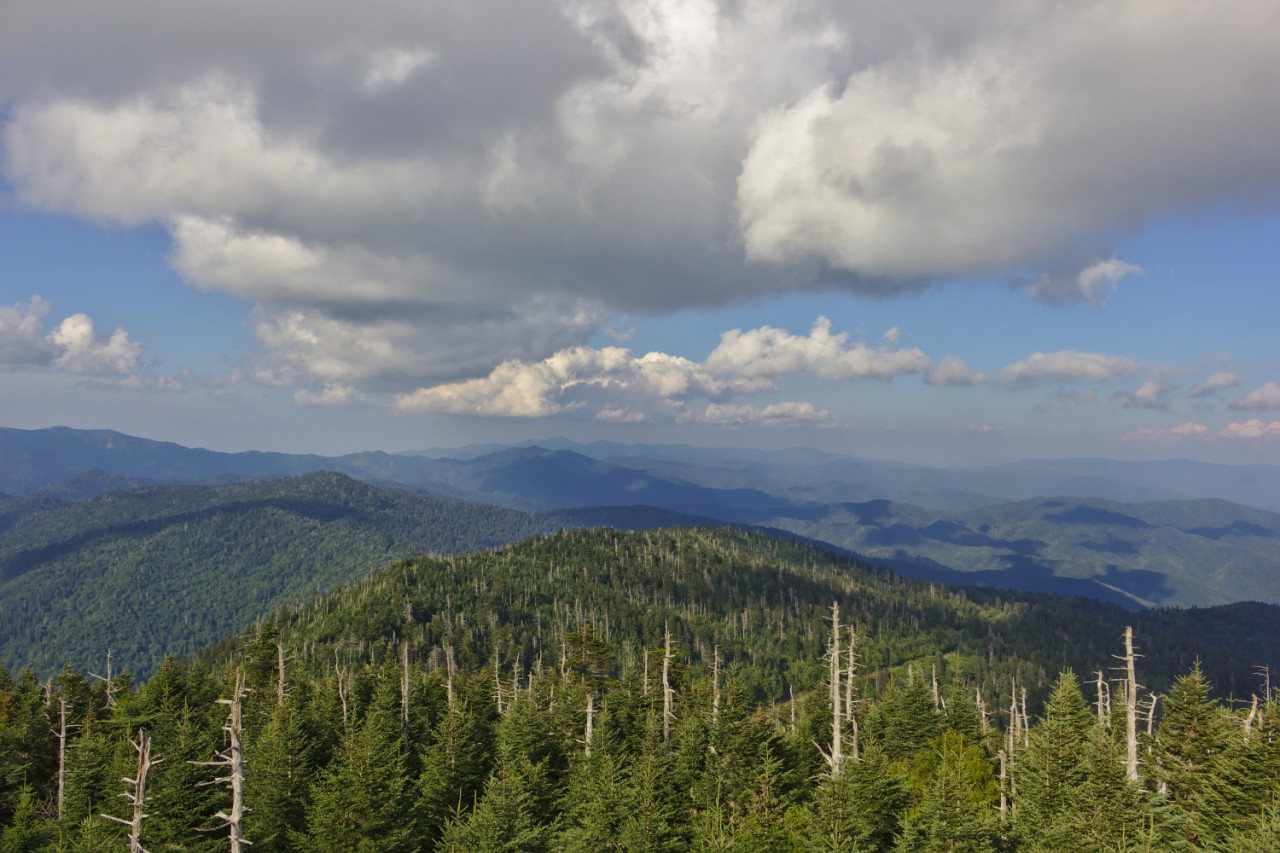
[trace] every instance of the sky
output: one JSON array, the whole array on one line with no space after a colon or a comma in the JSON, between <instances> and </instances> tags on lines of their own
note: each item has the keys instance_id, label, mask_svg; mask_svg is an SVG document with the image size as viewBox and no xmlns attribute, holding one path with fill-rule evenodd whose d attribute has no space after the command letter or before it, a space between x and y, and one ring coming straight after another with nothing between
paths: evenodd
<instances>
[{"instance_id":1,"label":"sky","mask_svg":"<svg viewBox=\"0 0 1280 853\"><path fill-rule=\"evenodd\" d=\"M805 446L934 465L1066 456L1280 463L1280 33L1280 5L1268 0L869 2L865 0L524 0L322 2L9 0L0 4L0 426L105 428L212 449L335 453L430 448L553 437L764 447Z\"/></svg>"}]
</instances>

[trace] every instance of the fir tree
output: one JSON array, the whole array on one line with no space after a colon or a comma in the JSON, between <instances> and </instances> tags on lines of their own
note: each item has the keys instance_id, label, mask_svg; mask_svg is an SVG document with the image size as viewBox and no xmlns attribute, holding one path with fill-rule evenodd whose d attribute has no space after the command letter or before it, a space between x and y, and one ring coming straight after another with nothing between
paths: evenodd
<instances>
[{"instance_id":1,"label":"fir tree","mask_svg":"<svg viewBox=\"0 0 1280 853\"><path fill-rule=\"evenodd\" d=\"M536 808L537 794L546 782L543 769L519 757L511 763L502 764L500 770L489 779L483 796L470 814L460 815L447 826L439 848L450 853L537 853L545 849L550 836L550 827L541 820Z\"/></svg>"},{"instance_id":2,"label":"fir tree","mask_svg":"<svg viewBox=\"0 0 1280 853\"><path fill-rule=\"evenodd\" d=\"M296 846L306 850L356 853L395 853L412 849L413 826L409 809L409 789L401 747L399 720L393 691L390 704L384 697L373 705L363 719L341 743L333 765L318 781L306 816L307 836L296 839Z\"/></svg>"}]
</instances>

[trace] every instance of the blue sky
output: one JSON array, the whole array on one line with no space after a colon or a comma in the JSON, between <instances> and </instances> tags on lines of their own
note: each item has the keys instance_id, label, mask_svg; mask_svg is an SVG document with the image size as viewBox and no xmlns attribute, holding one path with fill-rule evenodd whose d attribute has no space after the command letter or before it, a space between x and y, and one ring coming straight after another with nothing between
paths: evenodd
<instances>
[{"instance_id":1,"label":"blue sky","mask_svg":"<svg viewBox=\"0 0 1280 853\"><path fill-rule=\"evenodd\" d=\"M1078 455L1280 463L1280 291L1280 102L1264 81L1279 74L1280 11L1271 4L1229 0L1230 10L1186 4L978 2L959 16L949 4L665 2L495 4L380 2L358 13L326 4L84 3L85 37L65 31L62 13L19 0L0 34L0 425L100 427L213 448L332 452L405 449L557 436L760 446L810 445L875 457L953 464Z\"/></svg>"}]
</instances>

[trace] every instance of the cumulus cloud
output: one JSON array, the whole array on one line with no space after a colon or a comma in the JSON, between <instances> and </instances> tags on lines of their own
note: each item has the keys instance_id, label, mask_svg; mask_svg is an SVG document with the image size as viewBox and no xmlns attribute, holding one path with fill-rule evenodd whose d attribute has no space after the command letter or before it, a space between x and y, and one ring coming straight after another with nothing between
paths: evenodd
<instances>
[{"instance_id":1,"label":"cumulus cloud","mask_svg":"<svg viewBox=\"0 0 1280 853\"><path fill-rule=\"evenodd\" d=\"M826 317L818 317L807 336L798 336L781 329L765 326L746 331L735 329L723 333L719 344L706 360L707 367L714 372L753 378L773 378L792 373L808 373L825 379L848 380L868 378L890 380L897 376L922 372L930 367L930 359L919 348L905 349L897 346L899 330L893 329L886 337L886 346L874 348L860 342L849 344L847 333L831 334L831 322Z\"/></svg>"},{"instance_id":2,"label":"cumulus cloud","mask_svg":"<svg viewBox=\"0 0 1280 853\"><path fill-rule=\"evenodd\" d=\"M777 261L811 256L864 277L900 281L998 273L1029 267L1049 270L1104 243L1107 229L1126 229L1169 210L1209 206L1216 200L1273 197L1280 187L1280 148L1263 144L1280 126L1269 95L1255 84L1280 70L1274 46L1280 11L1244 0L1210 8L1189 2L1115 5L1096 1L1070 4L996 4L985 11L1005 16L976 38L945 46L941 39L855 71L837 84L818 85L805 97L765 114L745 160L739 184L740 221L750 256ZM1071 283L1041 287L1043 297L1100 300L1133 267L1094 256ZM1191 58L1204 73L1186 75Z\"/></svg>"},{"instance_id":3,"label":"cumulus cloud","mask_svg":"<svg viewBox=\"0 0 1280 853\"><path fill-rule=\"evenodd\" d=\"M1084 380L1097 381L1109 381L1125 377L1140 367L1138 362L1126 357L1103 353L1064 350L1048 353L1036 352L1026 359L1008 365L997 374L997 380L1015 387L1024 387L1042 380L1065 382Z\"/></svg>"},{"instance_id":4,"label":"cumulus cloud","mask_svg":"<svg viewBox=\"0 0 1280 853\"><path fill-rule=\"evenodd\" d=\"M1141 408L1167 411L1169 407L1170 397L1176 387L1159 379L1152 379L1144 383L1135 391L1130 392L1118 391L1112 394L1109 399L1112 404L1128 409Z\"/></svg>"},{"instance_id":5,"label":"cumulus cloud","mask_svg":"<svg viewBox=\"0 0 1280 853\"><path fill-rule=\"evenodd\" d=\"M1236 422L1230 423L1216 434L1221 437L1231 439L1256 439L1280 437L1280 421L1265 422L1259 419L1251 419L1244 422Z\"/></svg>"},{"instance_id":6,"label":"cumulus cloud","mask_svg":"<svg viewBox=\"0 0 1280 853\"><path fill-rule=\"evenodd\" d=\"M1221 371L1213 374L1190 388L1187 392L1187 396L1193 398L1200 398L1209 396L1219 391L1236 387L1243 382L1243 377L1238 373L1227 371Z\"/></svg>"},{"instance_id":7,"label":"cumulus cloud","mask_svg":"<svg viewBox=\"0 0 1280 853\"><path fill-rule=\"evenodd\" d=\"M962 360L951 355L947 355L927 371L924 378L926 383L936 385L969 386L986 381L986 376L972 369Z\"/></svg>"},{"instance_id":8,"label":"cumulus cloud","mask_svg":"<svg viewBox=\"0 0 1280 853\"><path fill-rule=\"evenodd\" d=\"M50 310L49 304L38 297L32 297L28 302L0 307L0 365L43 367L77 375L103 377L127 377L139 371L143 347L122 328L118 328L108 335L99 334L92 319L87 314L79 313L68 316L46 334L44 330L44 322Z\"/></svg>"},{"instance_id":9,"label":"cumulus cloud","mask_svg":"<svg viewBox=\"0 0 1280 853\"><path fill-rule=\"evenodd\" d=\"M86 314L78 313L65 319L45 338L54 349L53 366L73 373L93 375L110 374L125 375L137 370L142 350L141 344L132 341L125 329L117 328L104 340L96 333L93 321Z\"/></svg>"},{"instance_id":10,"label":"cumulus cloud","mask_svg":"<svg viewBox=\"0 0 1280 853\"><path fill-rule=\"evenodd\" d=\"M767 380L744 378L725 379L712 375L704 367L682 357L654 351L639 357L622 347L571 347L538 362L505 361L485 377L424 387L396 398L397 409L511 417L539 418L573 411L594 410L596 418L617 421L646 419L645 407L674 416L682 402L699 397L715 401L733 394L751 393L771 386Z\"/></svg>"},{"instance_id":11,"label":"cumulus cloud","mask_svg":"<svg viewBox=\"0 0 1280 853\"><path fill-rule=\"evenodd\" d=\"M1071 277L1056 276L1048 273L1042 274L1031 287L1031 294L1042 301L1055 304L1067 303L1082 300L1098 305L1104 305L1114 293L1120 280L1143 272L1140 267L1114 258L1092 264Z\"/></svg>"},{"instance_id":12,"label":"cumulus cloud","mask_svg":"<svg viewBox=\"0 0 1280 853\"><path fill-rule=\"evenodd\" d=\"M47 364L51 357L50 348L44 338L44 320L50 309L49 303L37 297L33 297L26 303L18 303L11 306L0 306L0 364L14 365L31 364Z\"/></svg>"},{"instance_id":13,"label":"cumulus cloud","mask_svg":"<svg viewBox=\"0 0 1280 853\"><path fill-rule=\"evenodd\" d=\"M0 32L0 92L5 179L31 207L110 223L159 223L172 237L172 264L193 285L250 301L268 324L302 316L317 338L261 335L263 369L300 384L338 382L365 390L410 390L449 363L458 377L482 377L505 360L536 361L588 340L612 315L715 306L796 289L833 288L886 295L954 277L993 275L1029 280L1040 299L1102 302L1135 267L1114 257L1106 237L1170 213L1280 197L1280 149L1260 141L1280 137L1280 121L1262 81L1280 75L1274 36L1280 12L1266 3L1070 4L993 0L906 17L875 2L635 2L379 0L363 5L135 0L78 7L75 33L56 4L19 0ZM889 339L884 350L850 345L838 371L884 377L928 369L922 358ZM453 332L461 319L480 316L504 333L482 336L488 350ZM546 326L547 306L584 320Z\"/></svg>"},{"instance_id":14,"label":"cumulus cloud","mask_svg":"<svg viewBox=\"0 0 1280 853\"><path fill-rule=\"evenodd\" d=\"M838 425L838 420L828 411L816 408L812 403L787 401L759 407L748 405L740 405L709 403L703 412L684 412L677 418L677 422L732 426L760 425L765 426L809 426L830 427Z\"/></svg>"},{"instance_id":15,"label":"cumulus cloud","mask_svg":"<svg viewBox=\"0 0 1280 853\"><path fill-rule=\"evenodd\" d=\"M1271 411L1280 410L1280 384L1273 382L1267 382L1266 384L1247 393L1237 400L1229 404L1230 409L1248 411Z\"/></svg>"}]
</instances>

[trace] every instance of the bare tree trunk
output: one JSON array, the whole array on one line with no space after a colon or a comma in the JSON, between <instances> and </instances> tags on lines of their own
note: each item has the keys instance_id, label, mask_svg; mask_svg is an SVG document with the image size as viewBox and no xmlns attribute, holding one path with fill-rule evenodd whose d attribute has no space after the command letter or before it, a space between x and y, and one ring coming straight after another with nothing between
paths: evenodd
<instances>
[{"instance_id":1,"label":"bare tree trunk","mask_svg":"<svg viewBox=\"0 0 1280 853\"><path fill-rule=\"evenodd\" d=\"M454 702L454 678L456 665L453 647L450 645L445 647L445 655L447 671L447 679L446 686L448 707L452 709Z\"/></svg>"},{"instance_id":2,"label":"bare tree trunk","mask_svg":"<svg viewBox=\"0 0 1280 853\"><path fill-rule=\"evenodd\" d=\"M65 698L59 698L59 729L50 731L58 738L57 804L57 818L61 820L64 810L66 741L69 728L79 728L76 724L67 725L67 703Z\"/></svg>"},{"instance_id":3,"label":"bare tree trunk","mask_svg":"<svg viewBox=\"0 0 1280 853\"><path fill-rule=\"evenodd\" d=\"M115 694L118 690L113 680L112 667L111 660L112 652L109 647L106 654L105 673L105 677L91 673L89 674L94 678L103 681L105 686L105 704L107 709L113 709L116 707Z\"/></svg>"},{"instance_id":4,"label":"bare tree trunk","mask_svg":"<svg viewBox=\"0 0 1280 853\"><path fill-rule=\"evenodd\" d=\"M219 811L214 815L228 831L231 853L243 853L243 848L252 843L244 839L242 828L244 810L244 786L245 782L243 740L242 713L243 700L246 693L243 669L237 672L232 699L218 699L216 703L230 706L228 716L222 731L227 735L229 743L227 751L216 751L218 760L210 762L188 762L200 766L226 767L228 774L200 785L225 784L231 788L232 804L230 813Z\"/></svg>"},{"instance_id":5,"label":"bare tree trunk","mask_svg":"<svg viewBox=\"0 0 1280 853\"><path fill-rule=\"evenodd\" d=\"M1011 811L1016 813L1017 792L1016 773L1016 757L1018 736L1021 726L1019 715L1019 709L1015 691L1010 708L1010 721L1009 728L1006 734L1006 747L1002 754L1007 755L1007 771L1009 795L1013 802Z\"/></svg>"},{"instance_id":6,"label":"bare tree trunk","mask_svg":"<svg viewBox=\"0 0 1280 853\"><path fill-rule=\"evenodd\" d=\"M843 761L842 745L841 670L839 611L838 602L832 602L832 636L830 654L830 679L829 690L832 707L832 731L830 749L825 755L831 774L836 777L841 773Z\"/></svg>"},{"instance_id":7,"label":"bare tree trunk","mask_svg":"<svg viewBox=\"0 0 1280 853\"><path fill-rule=\"evenodd\" d=\"M401 653L401 712L402 740L407 750L409 743L410 700L409 691L409 643L407 639L402 642Z\"/></svg>"},{"instance_id":8,"label":"bare tree trunk","mask_svg":"<svg viewBox=\"0 0 1280 853\"><path fill-rule=\"evenodd\" d=\"M278 706L283 706L286 692L286 663L283 642L278 640L277 645L278 679L277 682L277 702Z\"/></svg>"},{"instance_id":9,"label":"bare tree trunk","mask_svg":"<svg viewBox=\"0 0 1280 853\"><path fill-rule=\"evenodd\" d=\"M121 780L132 786L133 790L119 795L132 805L132 818L128 820L101 813L102 818L130 827L129 840L129 853L148 853L141 845L141 833L143 821L147 815L144 812L146 796L146 780L150 768L164 759L151 759L151 740L145 729L139 728L137 741L132 744L139 755L136 776L132 779L126 777Z\"/></svg>"},{"instance_id":10,"label":"bare tree trunk","mask_svg":"<svg viewBox=\"0 0 1280 853\"><path fill-rule=\"evenodd\" d=\"M344 731L348 728L348 707L346 687L344 677L345 674L341 667L336 661L336 649L335 652L335 672L337 679L337 688L341 705L343 721Z\"/></svg>"},{"instance_id":11,"label":"bare tree trunk","mask_svg":"<svg viewBox=\"0 0 1280 853\"><path fill-rule=\"evenodd\" d=\"M643 676L642 687L643 695L647 696L649 693L649 652L647 648L643 650Z\"/></svg>"},{"instance_id":12,"label":"bare tree trunk","mask_svg":"<svg viewBox=\"0 0 1280 853\"><path fill-rule=\"evenodd\" d=\"M844 687L844 716L850 727L850 755L855 762L860 761L859 733L858 722L855 712L853 697L853 687L857 664L856 643L856 634L851 627L849 634L849 644L847 654L847 664Z\"/></svg>"},{"instance_id":13,"label":"bare tree trunk","mask_svg":"<svg viewBox=\"0 0 1280 853\"><path fill-rule=\"evenodd\" d=\"M1019 713L1019 719L1022 731L1023 743L1024 748L1030 747L1029 736L1030 728L1026 705L1027 697L1027 691L1024 685L1021 691L1021 705Z\"/></svg>"},{"instance_id":14,"label":"bare tree trunk","mask_svg":"<svg viewBox=\"0 0 1280 853\"><path fill-rule=\"evenodd\" d=\"M1096 671L1096 693L1097 697L1096 704L1097 717L1099 726L1105 728L1108 724L1104 699L1106 688L1106 684L1102 670Z\"/></svg>"},{"instance_id":15,"label":"bare tree trunk","mask_svg":"<svg viewBox=\"0 0 1280 853\"><path fill-rule=\"evenodd\" d=\"M1125 693L1126 717L1126 778L1135 784L1138 780L1137 705L1138 685L1136 679L1135 655L1133 645L1133 634L1132 627L1127 626L1124 633L1126 677Z\"/></svg>"},{"instance_id":16,"label":"bare tree trunk","mask_svg":"<svg viewBox=\"0 0 1280 853\"><path fill-rule=\"evenodd\" d=\"M586 713L585 736L584 735L585 756L591 757L592 744L594 729L594 693L588 690Z\"/></svg>"},{"instance_id":17,"label":"bare tree trunk","mask_svg":"<svg viewBox=\"0 0 1280 853\"><path fill-rule=\"evenodd\" d=\"M503 686L501 681L500 664L498 650L495 644L493 660L493 664L497 713L501 716L504 712L503 699Z\"/></svg>"},{"instance_id":18,"label":"bare tree trunk","mask_svg":"<svg viewBox=\"0 0 1280 853\"><path fill-rule=\"evenodd\" d=\"M673 704L673 691L670 685L669 675L673 654L671 643L671 634L668 626L664 631L664 649L662 679L663 701L663 736L664 746L670 746L671 726L674 719Z\"/></svg>"},{"instance_id":19,"label":"bare tree trunk","mask_svg":"<svg viewBox=\"0 0 1280 853\"><path fill-rule=\"evenodd\" d=\"M718 649L718 645L713 647L713 670L712 668L713 684L712 715L713 719L718 719L720 707L720 658Z\"/></svg>"},{"instance_id":20,"label":"bare tree trunk","mask_svg":"<svg viewBox=\"0 0 1280 853\"><path fill-rule=\"evenodd\" d=\"M1005 750L1001 749L998 754L999 758L999 789L1000 795L999 814L1001 823L1007 822L1007 781L1008 777L1007 766L1007 754Z\"/></svg>"},{"instance_id":21,"label":"bare tree trunk","mask_svg":"<svg viewBox=\"0 0 1280 853\"><path fill-rule=\"evenodd\" d=\"M1252 729L1258 713L1259 701L1258 695L1254 694L1252 698L1252 704L1250 712L1244 722L1244 741L1246 744L1250 741Z\"/></svg>"},{"instance_id":22,"label":"bare tree trunk","mask_svg":"<svg viewBox=\"0 0 1280 853\"><path fill-rule=\"evenodd\" d=\"M985 704L981 694L981 688L975 685L975 705L977 709L980 723L980 729L981 733L986 734L989 729L989 723Z\"/></svg>"}]
</instances>

